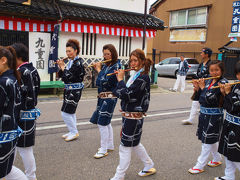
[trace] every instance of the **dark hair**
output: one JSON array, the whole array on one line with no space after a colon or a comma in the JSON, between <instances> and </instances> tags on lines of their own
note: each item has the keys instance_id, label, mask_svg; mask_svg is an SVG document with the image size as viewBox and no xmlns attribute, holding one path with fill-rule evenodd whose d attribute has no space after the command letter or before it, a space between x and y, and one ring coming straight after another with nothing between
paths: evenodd
<instances>
[{"instance_id":1,"label":"dark hair","mask_svg":"<svg viewBox=\"0 0 240 180\"><path fill-rule=\"evenodd\" d=\"M240 73L240 61L238 61L235 66L235 74L238 75L236 74Z\"/></svg>"},{"instance_id":2,"label":"dark hair","mask_svg":"<svg viewBox=\"0 0 240 180\"><path fill-rule=\"evenodd\" d=\"M101 51L108 50L112 53L111 54L112 61L108 63L106 63L107 65L111 64L112 65L116 63L118 59L118 54L114 45L110 44L107 44L103 46L103 50Z\"/></svg>"},{"instance_id":3,"label":"dark hair","mask_svg":"<svg viewBox=\"0 0 240 180\"><path fill-rule=\"evenodd\" d=\"M212 54L212 49L208 48L209 47L204 47L203 49L202 47L202 52L205 52L203 53L208 54L209 59L210 58Z\"/></svg>"},{"instance_id":4,"label":"dark hair","mask_svg":"<svg viewBox=\"0 0 240 180\"><path fill-rule=\"evenodd\" d=\"M180 54L180 57L184 57L186 56L182 54L181 56Z\"/></svg>"},{"instance_id":5,"label":"dark hair","mask_svg":"<svg viewBox=\"0 0 240 180\"><path fill-rule=\"evenodd\" d=\"M144 68L143 74L148 74L150 70L150 67L153 63L154 62L150 59L145 57L145 55L144 51L141 50L141 49L137 49L133 51L132 51L130 55L130 59L132 55L133 56L136 56L137 58L142 64Z\"/></svg>"},{"instance_id":6,"label":"dark hair","mask_svg":"<svg viewBox=\"0 0 240 180\"><path fill-rule=\"evenodd\" d=\"M223 76L223 74L225 70L224 71L225 67L224 69L224 63L222 61L216 60L211 60L209 64L209 70L211 65L216 65L214 64L218 65L221 70L222 74Z\"/></svg>"},{"instance_id":7,"label":"dark hair","mask_svg":"<svg viewBox=\"0 0 240 180\"><path fill-rule=\"evenodd\" d=\"M66 47L71 47L75 50L77 50L77 56L80 52L80 48L79 41L75 39L69 39L66 44Z\"/></svg>"},{"instance_id":8,"label":"dark hair","mask_svg":"<svg viewBox=\"0 0 240 180\"><path fill-rule=\"evenodd\" d=\"M12 45L10 46L13 47L16 53L17 58L22 58L23 63L24 62L28 62L29 60L29 54L28 49L24 44L20 43L15 43Z\"/></svg>"},{"instance_id":9,"label":"dark hair","mask_svg":"<svg viewBox=\"0 0 240 180\"><path fill-rule=\"evenodd\" d=\"M5 57L7 58L7 63L8 67L14 71L14 74L16 78L18 81L19 84L20 82L20 74L17 70L16 67L17 69L16 64L16 54L15 50L11 47L10 46L6 47L4 47L0 46L0 58Z\"/></svg>"}]
</instances>

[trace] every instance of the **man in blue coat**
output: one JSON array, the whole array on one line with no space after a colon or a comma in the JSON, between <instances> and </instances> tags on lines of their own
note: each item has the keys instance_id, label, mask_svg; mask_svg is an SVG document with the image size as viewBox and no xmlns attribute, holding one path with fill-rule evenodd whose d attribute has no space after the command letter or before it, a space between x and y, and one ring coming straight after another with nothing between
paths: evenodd
<instances>
[{"instance_id":1,"label":"man in blue coat","mask_svg":"<svg viewBox=\"0 0 240 180\"><path fill-rule=\"evenodd\" d=\"M180 83L181 83L181 87L180 91L183 92L185 88L185 81L187 73L189 69L189 66L187 61L185 60L184 59L184 55L181 55L180 58L181 62L179 64L177 75L177 79L175 83L173 88L170 89L170 91L172 91L176 92Z\"/></svg>"}]
</instances>

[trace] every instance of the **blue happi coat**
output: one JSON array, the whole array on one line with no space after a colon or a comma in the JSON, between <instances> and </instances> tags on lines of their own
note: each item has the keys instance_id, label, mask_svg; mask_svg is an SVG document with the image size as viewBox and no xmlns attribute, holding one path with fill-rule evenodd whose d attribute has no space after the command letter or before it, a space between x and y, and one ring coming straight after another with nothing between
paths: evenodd
<instances>
[{"instance_id":1,"label":"blue happi coat","mask_svg":"<svg viewBox=\"0 0 240 180\"><path fill-rule=\"evenodd\" d=\"M150 98L150 79L148 75L146 74L140 74L128 88L128 84L127 82L127 86L124 81L120 81L118 84L117 88L114 92L115 95L120 99L121 99L121 107L122 111L127 112L140 112L144 113L147 112L149 106ZM140 143L142 132L142 128L144 120L144 118L140 119L131 119L124 117L123 116L122 120L121 145L128 147L132 147L136 146Z\"/></svg>"},{"instance_id":2,"label":"blue happi coat","mask_svg":"<svg viewBox=\"0 0 240 180\"><path fill-rule=\"evenodd\" d=\"M180 68L181 61L179 64L178 70L177 74L181 76L186 76L189 69L189 66L187 61L185 60L181 63L183 63L182 67Z\"/></svg>"},{"instance_id":3,"label":"blue happi coat","mask_svg":"<svg viewBox=\"0 0 240 180\"><path fill-rule=\"evenodd\" d=\"M226 109L226 115L223 126L220 140L219 144L219 148L218 151L225 156L228 160L236 162L240 162L240 84L237 84L232 86L231 91L229 94L225 95L224 102L224 109Z\"/></svg>"},{"instance_id":4,"label":"blue happi coat","mask_svg":"<svg viewBox=\"0 0 240 180\"><path fill-rule=\"evenodd\" d=\"M37 99L40 88L40 77L37 70L33 65L32 63L25 63L18 68L18 70L21 74L21 93L22 97L21 104L21 110L25 111L34 109L37 104ZM29 147L34 145L35 143L35 132L36 124L35 120L20 120L18 124L23 131L23 135L19 138L17 146L20 147Z\"/></svg>"},{"instance_id":5,"label":"blue happi coat","mask_svg":"<svg viewBox=\"0 0 240 180\"><path fill-rule=\"evenodd\" d=\"M61 69L59 72L59 77L61 78L65 85L67 84L82 83L84 78L85 72L85 70L83 64L83 59L78 56L76 56L74 60L69 60L68 64L67 62L67 67L62 71ZM65 87L64 92L64 97L63 104L61 110L61 111L66 113L73 114L75 113L78 105L78 103L81 97L82 91L82 89L66 89Z\"/></svg>"},{"instance_id":6,"label":"blue happi coat","mask_svg":"<svg viewBox=\"0 0 240 180\"><path fill-rule=\"evenodd\" d=\"M205 81L205 87L202 91L201 88L198 93L199 93L200 112L198 125L197 134L198 138L203 142L201 143L209 144L213 144L219 141L219 139L220 131L223 120L223 113L222 109L223 97L221 93L219 88L214 89L210 88L211 84L213 80L209 80ZM224 78L220 78L218 81L211 85L213 86L211 87L218 86L218 83L224 83L222 84L229 82Z\"/></svg>"},{"instance_id":7,"label":"blue happi coat","mask_svg":"<svg viewBox=\"0 0 240 180\"><path fill-rule=\"evenodd\" d=\"M0 178L4 177L11 171L13 163L16 144L17 144L18 136L15 135L19 133L11 133L11 135L5 136L3 135L5 134L13 131L17 131L18 127L17 121L18 122L19 121L21 100L20 88L12 70L6 70L0 77Z\"/></svg>"},{"instance_id":8,"label":"blue happi coat","mask_svg":"<svg viewBox=\"0 0 240 180\"><path fill-rule=\"evenodd\" d=\"M110 124L113 113L115 107L117 102L117 98L110 98L102 99L98 97L97 107L90 120L90 122L94 124L98 124L104 126ZM116 71L121 68L120 62L118 60L118 62L110 66L104 65L98 75L96 82L96 84L98 88L98 93L105 92L113 92L113 91L117 86L118 81L115 75L109 76L107 76L107 74L112 73L115 71Z\"/></svg>"}]
</instances>

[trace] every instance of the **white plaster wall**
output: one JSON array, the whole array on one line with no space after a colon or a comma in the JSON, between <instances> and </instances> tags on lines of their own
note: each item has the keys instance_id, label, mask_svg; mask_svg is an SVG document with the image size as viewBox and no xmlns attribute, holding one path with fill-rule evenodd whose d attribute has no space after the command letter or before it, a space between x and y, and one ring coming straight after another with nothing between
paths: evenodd
<instances>
[{"instance_id":1,"label":"white plaster wall","mask_svg":"<svg viewBox=\"0 0 240 180\"><path fill-rule=\"evenodd\" d=\"M98 34L97 33L96 52L96 56L92 56L88 55L88 56L85 55L83 56L80 51L80 56L85 57L91 57L102 58L102 49L104 45L109 44L113 44L118 52L119 50L119 36L104 35ZM82 35L81 33L67 32L60 32L59 41L59 57L66 57L66 48L65 48L67 40L70 39L77 39L80 43L80 49L81 47L82 39ZM132 51L138 48L141 49L142 47L142 38L138 37L132 37L131 48ZM121 59L125 59L129 58L125 56L124 57L120 57ZM147 46L146 48L145 46L145 54L146 52Z\"/></svg>"},{"instance_id":2,"label":"white plaster wall","mask_svg":"<svg viewBox=\"0 0 240 180\"><path fill-rule=\"evenodd\" d=\"M62 0L65 1L72 2L82 4L101 7L107 8L120 10L134 12L140 13L144 13L145 1L146 0ZM150 6L149 2L151 2L148 0L148 10Z\"/></svg>"},{"instance_id":3,"label":"white plaster wall","mask_svg":"<svg viewBox=\"0 0 240 180\"><path fill-rule=\"evenodd\" d=\"M97 40L96 49L97 49L96 54L98 57L102 57L102 49L104 45L109 44L113 44L115 47L118 53L119 45L119 36L106 35L102 35L98 34L97 36Z\"/></svg>"},{"instance_id":4,"label":"white plaster wall","mask_svg":"<svg viewBox=\"0 0 240 180\"><path fill-rule=\"evenodd\" d=\"M66 57L66 44L69 39L76 39L78 40L80 44L80 48L81 48L81 44L82 40L81 33L69 32L60 32L59 39L59 47L58 56L61 57Z\"/></svg>"}]
</instances>

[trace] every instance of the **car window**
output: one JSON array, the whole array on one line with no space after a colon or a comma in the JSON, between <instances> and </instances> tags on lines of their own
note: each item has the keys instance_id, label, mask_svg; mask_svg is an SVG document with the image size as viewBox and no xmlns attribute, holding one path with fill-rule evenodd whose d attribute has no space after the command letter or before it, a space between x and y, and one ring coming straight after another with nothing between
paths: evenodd
<instances>
[{"instance_id":1,"label":"car window","mask_svg":"<svg viewBox=\"0 0 240 180\"><path fill-rule=\"evenodd\" d=\"M169 64L169 62L171 58L168 58L163 60L158 64L162 63L160 64Z\"/></svg>"},{"instance_id":2,"label":"car window","mask_svg":"<svg viewBox=\"0 0 240 180\"><path fill-rule=\"evenodd\" d=\"M199 64L197 60L195 59L187 59L188 64Z\"/></svg>"},{"instance_id":3,"label":"car window","mask_svg":"<svg viewBox=\"0 0 240 180\"><path fill-rule=\"evenodd\" d=\"M180 59L178 58L171 58L170 61L169 65L170 64L179 64L180 63Z\"/></svg>"}]
</instances>

